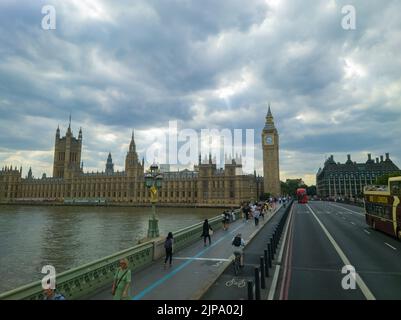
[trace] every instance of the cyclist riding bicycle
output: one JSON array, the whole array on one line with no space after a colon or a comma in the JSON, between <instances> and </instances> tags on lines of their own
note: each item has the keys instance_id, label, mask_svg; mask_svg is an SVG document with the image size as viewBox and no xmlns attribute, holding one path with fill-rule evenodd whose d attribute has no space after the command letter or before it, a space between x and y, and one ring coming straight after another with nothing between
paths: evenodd
<instances>
[{"instance_id":1,"label":"cyclist riding bicycle","mask_svg":"<svg viewBox=\"0 0 401 320\"><path fill-rule=\"evenodd\" d=\"M241 234L239 233L234 237L232 241L233 249L234 256L239 255L240 255L240 267L242 267L244 266L243 259L243 247L245 246L245 242L243 239Z\"/></svg>"}]
</instances>

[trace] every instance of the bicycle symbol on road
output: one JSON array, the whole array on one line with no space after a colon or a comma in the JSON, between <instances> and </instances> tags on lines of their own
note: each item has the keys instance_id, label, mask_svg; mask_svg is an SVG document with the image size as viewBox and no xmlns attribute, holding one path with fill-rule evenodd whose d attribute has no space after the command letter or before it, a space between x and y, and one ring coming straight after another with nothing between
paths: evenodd
<instances>
[{"instance_id":1,"label":"bicycle symbol on road","mask_svg":"<svg viewBox=\"0 0 401 320\"><path fill-rule=\"evenodd\" d=\"M241 288L245 287L246 284L245 279L242 279L238 281L237 282L235 278L232 279L226 282L226 286L229 287L234 286L232 285L239 287L237 288Z\"/></svg>"}]
</instances>

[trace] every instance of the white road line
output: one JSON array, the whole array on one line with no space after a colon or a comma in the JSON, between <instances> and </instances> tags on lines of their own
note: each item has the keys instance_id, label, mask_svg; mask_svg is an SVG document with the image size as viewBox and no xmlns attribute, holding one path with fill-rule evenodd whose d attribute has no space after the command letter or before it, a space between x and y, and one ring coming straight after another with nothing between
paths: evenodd
<instances>
[{"instance_id":1,"label":"white road line","mask_svg":"<svg viewBox=\"0 0 401 320\"><path fill-rule=\"evenodd\" d=\"M345 265L352 265L349 260L344 253L337 243L317 216L307 203L307 206L312 214L319 224L331 243L338 254ZM356 273L356 281L365 297L368 300L376 300L376 299L370 290L362 279L359 275L360 274Z\"/></svg>"},{"instance_id":2,"label":"white road line","mask_svg":"<svg viewBox=\"0 0 401 320\"><path fill-rule=\"evenodd\" d=\"M353 222L349 222L353 225L355 225L355 223Z\"/></svg>"},{"instance_id":3,"label":"white road line","mask_svg":"<svg viewBox=\"0 0 401 320\"><path fill-rule=\"evenodd\" d=\"M274 299L274 295L276 291L278 279L280 268L280 266L282 259L284 248L286 244L287 239L287 235L291 218L292 217L295 204L293 204L289 215L288 215L283 236L282 235L283 242L282 240L281 246L277 260L277 262L272 282L269 292L267 300L272 300Z\"/></svg>"},{"instance_id":4,"label":"white road line","mask_svg":"<svg viewBox=\"0 0 401 320\"><path fill-rule=\"evenodd\" d=\"M386 242L384 242L386 245L394 250L396 250L398 249L394 247Z\"/></svg>"},{"instance_id":5,"label":"white road line","mask_svg":"<svg viewBox=\"0 0 401 320\"><path fill-rule=\"evenodd\" d=\"M230 259L222 258L200 258L184 257L173 257L173 259L180 260L191 260L208 261L230 261Z\"/></svg>"},{"instance_id":6,"label":"white road line","mask_svg":"<svg viewBox=\"0 0 401 320\"><path fill-rule=\"evenodd\" d=\"M343 209L350 212L351 213L355 213L362 216L365 216L365 214L351 210L342 206L340 206L333 204L330 203L330 205Z\"/></svg>"},{"instance_id":7,"label":"white road line","mask_svg":"<svg viewBox=\"0 0 401 320\"><path fill-rule=\"evenodd\" d=\"M368 230L364 229L364 231L365 233L370 234L370 232Z\"/></svg>"}]
</instances>

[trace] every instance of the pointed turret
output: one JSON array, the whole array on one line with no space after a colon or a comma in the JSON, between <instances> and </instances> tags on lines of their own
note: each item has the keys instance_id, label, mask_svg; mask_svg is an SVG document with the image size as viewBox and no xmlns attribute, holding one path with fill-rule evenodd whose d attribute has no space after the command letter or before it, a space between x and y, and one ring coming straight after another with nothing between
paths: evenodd
<instances>
[{"instance_id":1,"label":"pointed turret","mask_svg":"<svg viewBox=\"0 0 401 320\"><path fill-rule=\"evenodd\" d=\"M80 128L79 133L78 140L82 140L82 128Z\"/></svg>"},{"instance_id":2,"label":"pointed turret","mask_svg":"<svg viewBox=\"0 0 401 320\"><path fill-rule=\"evenodd\" d=\"M108 157L106 163L106 171L105 169L106 174L113 174L114 172L114 165L112 161L112 157L110 152L109 151Z\"/></svg>"},{"instance_id":3,"label":"pointed turret","mask_svg":"<svg viewBox=\"0 0 401 320\"><path fill-rule=\"evenodd\" d=\"M134 129L132 132L132 136L129 148L130 151L136 151L136 148L134 136Z\"/></svg>"},{"instance_id":4,"label":"pointed turret","mask_svg":"<svg viewBox=\"0 0 401 320\"><path fill-rule=\"evenodd\" d=\"M266 116L265 127L266 130L270 130L275 129L274 120L274 118L271 111L270 102L268 105L268 111Z\"/></svg>"},{"instance_id":5,"label":"pointed turret","mask_svg":"<svg viewBox=\"0 0 401 320\"><path fill-rule=\"evenodd\" d=\"M72 135L71 126L71 114L70 112L69 120L69 124L66 134L67 136L71 136Z\"/></svg>"},{"instance_id":6,"label":"pointed turret","mask_svg":"<svg viewBox=\"0 0 401 320\"><path fill-rule=\"evenodd\" d=\"M56 132L56 138L59 139L60 137L60 130L58 125Z\"/></svg>"},{"instance_id":7,"label":"pointed turret","mask_svg":"<svg viewBox=\"0 0 401 320\"><path fill-rule=\"evenodd\" d=\"M33 178L32 173L32 171L31 166L29 169L27 178L30 179L32 179Z\"/></svg>"}]
</instances>

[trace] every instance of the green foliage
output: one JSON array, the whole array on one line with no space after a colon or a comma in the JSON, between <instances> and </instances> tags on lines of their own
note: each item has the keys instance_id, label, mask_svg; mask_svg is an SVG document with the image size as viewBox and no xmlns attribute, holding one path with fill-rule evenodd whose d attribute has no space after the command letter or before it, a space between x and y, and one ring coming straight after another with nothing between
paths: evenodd
<instances>
[{"instance_id":1,"label":"green foliage","mask_svg":"<svg viewBox=\"0 0 401 320\"><path fill-rule=\"evenodd\" d=\"M311 196L315 196L317 194L317 190L316 186L312 185L313 186L310 186L306 188L307 192L307 195Z\"/></svg>"}]
</instances>

